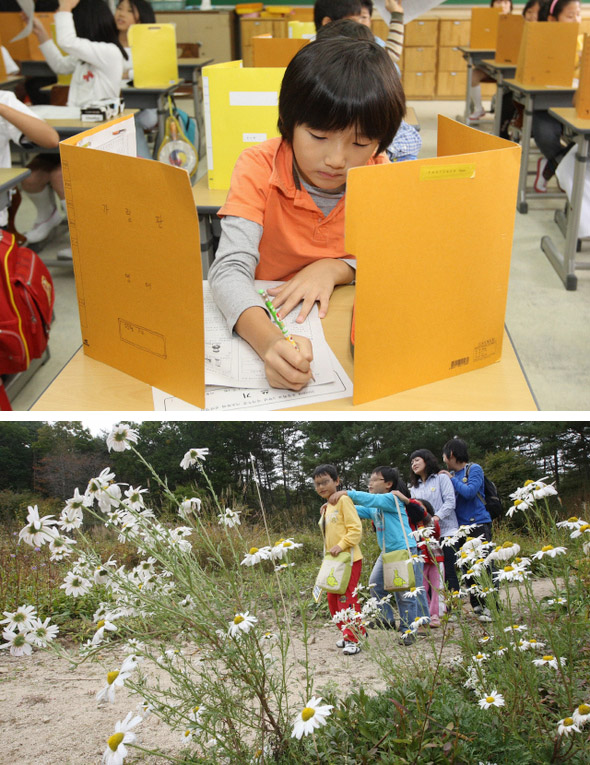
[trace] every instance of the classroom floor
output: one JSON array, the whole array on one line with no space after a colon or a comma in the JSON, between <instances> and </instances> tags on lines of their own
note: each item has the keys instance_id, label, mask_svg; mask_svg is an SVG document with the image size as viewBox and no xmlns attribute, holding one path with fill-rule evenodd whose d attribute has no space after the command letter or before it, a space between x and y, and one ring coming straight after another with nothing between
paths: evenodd
<instances>
[{"instance_id":1,"label":"classroom floor","mask_svg":"<svg viewBox=\"0 0 590 765\"><path fill-rule=\"evenodd\" d=\"M541 236L549 234L560 247L564 240L553 218L554 210L563 205L562 201L541 199L530 202L528 215L515 213L515 232L506 320L506 324L540 410L590 410L590 271L578 271L578 291L567 291L540 248ZM23 411L29 408L81 345L81 339L72 265L51 266L56 292L55 319L51 332L50 359L30 380L12 403L14 410ZM463 103L447 101L419 101L410 103L414 108L421 127L423 146L420 157L436 156L436 121L438 113L454 118L463 111ZM67 227L63 224L41 255L49 259L67 243ZM19 230L26 230L33 216L32 205L25 199L17 216ZM443 328L452 325L452 304L447 316L427 318ZM590 261L590 240L583 243L580 259ZM486 232L482 231L481 246L485 247ZM207 170L202 162L199 174Z\"/></svg>"}]
</instances>

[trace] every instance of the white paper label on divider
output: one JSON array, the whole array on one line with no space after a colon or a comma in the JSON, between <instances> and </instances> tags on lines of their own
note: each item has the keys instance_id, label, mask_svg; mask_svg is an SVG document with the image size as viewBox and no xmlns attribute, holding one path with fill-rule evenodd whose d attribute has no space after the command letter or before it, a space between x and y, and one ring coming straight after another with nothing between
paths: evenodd
<instances>
[{"instance_id":1,"label":"white paper label on divider","mask_svg":"<svg viewBox=\"0 0 590 765\"><path fill-rule=\"evenodd\" d=\"M259 143L267 140L267 133L243 133L243 137L242 139L244 143Z\"/></svg>"},{"instance_id":2,"label":"white paper label on divider","mask_svg":"<svg viewBox=\"0 0 590 765\"><path fill-rule=\"evenodd\" d=\"M230 106L278 106L278 93L275 91L230 91L229 96L229 100Z\"/></svg>"}]
</instances>

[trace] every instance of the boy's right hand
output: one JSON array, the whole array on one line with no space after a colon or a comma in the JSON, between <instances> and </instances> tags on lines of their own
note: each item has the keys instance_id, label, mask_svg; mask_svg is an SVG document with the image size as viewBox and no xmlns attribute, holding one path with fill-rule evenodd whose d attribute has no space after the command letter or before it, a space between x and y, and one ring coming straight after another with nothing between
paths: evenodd
<instances>
[{"instance_id":1,"label":"boy's right hand","mask_svg":"<svg viewBox=\"0 0 590 765\"><path fill-rule=\"evenodd\" d=\"M50 39L48 34L43 25L39 19L35 17L33 17L32 31L38 39L39 43L43 43Z\"/></svg>"},{"instance_id":2,"label":"boy's right hand","mask_svg":"<svg viewBox=\"0 0 590 765\"><path fill-rule=\"evenodd\" d=\"M277 334L272 337L264 351L260 354L265 366L265 374L272 388L284 388L299 391L312 379L311 363L313 356L312 347L309 339L299 336L293 336L299 350L286 340L282 334Z\"/></svg>"},{"instance_id":3,"label":"boy's right hand","mask_svg":"<svg viewBox=\"0 0 590 765\"><path fill-rule=\"evenodd\" d=\"M401 0L385 0L385 6L386 10L390 12L390 13L397 12L403 13L403 9L402 5Z\"/></svg>"}]
</instances>

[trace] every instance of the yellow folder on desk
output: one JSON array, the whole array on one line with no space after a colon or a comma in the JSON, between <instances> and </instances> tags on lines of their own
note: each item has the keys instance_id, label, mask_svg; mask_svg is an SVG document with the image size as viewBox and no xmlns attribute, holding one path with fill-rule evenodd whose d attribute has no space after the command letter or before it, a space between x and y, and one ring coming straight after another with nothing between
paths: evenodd
<instances>
[{"instance_id":1,"label":"yellow folder on desk","mask_svg":"<svg viewBox=\"0 0 590 765\"><path fill-rule=\"evenodd\" d=\"M575 101L577 117L581 119L590 119L590 34L584 35L584 45L581 59L579 84Z\"/></svg>"},{"instance_id":2,"label":"yellow folder on desk","mask_svg":"<svg viewBox=\"0 0 590 765\"><path fill-rule=\"evenodd\" d=\"M573 23L527 22L524 27L515 76L516 81L527 87L549 86L571 88L576 62L576 49L579 24Z\"/></svg>"},{"instance_id":3,"label":"yellow folder on desk","mask_svg":"<svg viewBox=\"0 0 590 765\"><path fill-rule=\"evenodd\" d=\"M517 65L518 57L524 26L524 19L522 15L514 14L501 14L498 19L498 23L497 36L495 48L495 60L498 63L511 64Z\"/></svg>"},{"instance_id":4,"label":"yellow folder on desk","mask_svg":"<svg viewBox=\"0 0 590 765\"><path fill-rule=\"evenodd\" d=\"M175 26L171 24L134 24L129 29L128 35L132 54L134 86L138 88L165 88L175 83L178 79L177 51Z\"/></svg>"},{"instance_id":5,"label":"yellow folder on desk","mask_svg":"<svg viewBox=\"0 0 590 765\"><path fill-rule=\"evenodd\" d=\"M107 137L113 142L133 117L122 117L61 142L60 147L84 350L87 355L200 407L204 407L204 338L202 274L199 252L199 225L189 177L184 170L159 162L86 148L82 145L101 131L112 131Z\"/></svg>"},{"instance_id":6,"label":"yellow folder on desk","mask_svg":"<svg viewBox=\"0 0 590 765\"><path fill-rule=\"evenodd\" d=\"M233 61L202 68L207 151L208 183L210 189L228 189L235 163L240 153L249 146L279 135L277 126L278 114L278 97L285 68L262 68L256 67L242 68L242 61Z\"/></svg>"},{"instance_id":7,"label":"yellow folder on desk","mask_svg":"<svg viewBox=\"0 0 590 765\"><path fill-rule=\"evenodd\" d=\"M501 357L504 319L512 245L520 156L520 146L439 116L438 129L438 154L437 158L351 169L348 175L346 201L346 250L357 257L353 404L360 404L488 365Z\"/></svg>"},{"instance_id":8,"label":"yellow folder on desk","mask_svg":"<svg viewBox=\"0 0 590 765\"><path fill-rule=\"evenodd\" d=\"M496 7L490 8L472 8L470 39L470 47L476 49L495 49L498 25L498 21L501 9Z\"/></svg>"}]
</instances>

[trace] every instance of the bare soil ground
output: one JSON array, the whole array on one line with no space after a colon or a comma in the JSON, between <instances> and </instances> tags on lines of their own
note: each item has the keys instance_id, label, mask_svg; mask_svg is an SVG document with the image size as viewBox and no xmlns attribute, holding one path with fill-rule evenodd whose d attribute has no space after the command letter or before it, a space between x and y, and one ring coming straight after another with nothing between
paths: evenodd
<instances>
[{"instance_id":1,"label":"bare soil ground","mask_svg":"<svg viewBox=\"0 0 590 765\"><path fill-rule=\"evenodd\" d=\"M137 707L140 700L123 688L117 690L115 703L97 706L95 695L105 684L106 672L119 667L122 655L106 654L100 663L87 662L72 672L67 662L48 651L36 651L31 657L19 658L2 651L0 655L0 764L5 765L99 765L108 738L114 731L115 723ZM370 649L351 657L344 656L335 645L339 633L333 625L321 625L314 630L309 652L309 660L315 680L314 693L321 696L322 688L337 689L342 696L361 685L368 691L379 691L392 684L372 658ZM138 744L147 749L159 748L170 754L178 754L185 745L180 732L171 730L152 715L137 727ZM411 657L408 652L417 649L400 646L393 632L371 631L370 642L381 647L399 662L400 672L410 665ZM442 630L430 630L431 640L418 641L421 661L441 645L443 637ZM156 765L164 760L131 750L125 764ZM443 651L443 663L447 664L460 653L451 636ZM551 581L537 579L533 587L539 598L553 592ZM474 619L466 608L467 617L475 630L484 634L484 626ZM297 659L304 659L303 645L295 640L294 649Z\"/></svg>"}]
</instances>

